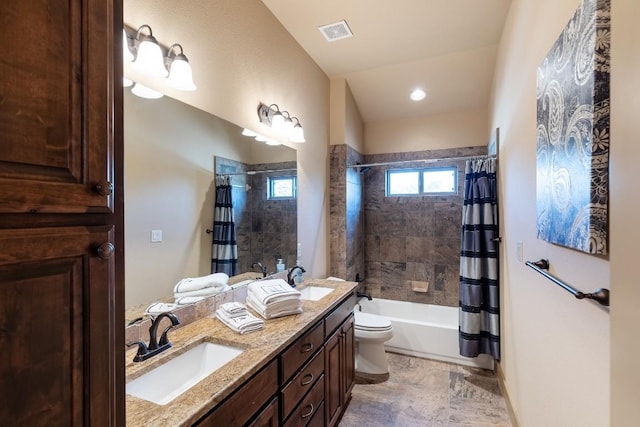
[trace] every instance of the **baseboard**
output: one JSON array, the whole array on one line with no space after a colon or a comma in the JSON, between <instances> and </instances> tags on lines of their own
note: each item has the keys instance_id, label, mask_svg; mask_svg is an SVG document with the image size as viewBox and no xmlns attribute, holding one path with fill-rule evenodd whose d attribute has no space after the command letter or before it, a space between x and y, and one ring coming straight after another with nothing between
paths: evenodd
<instances>
[{"instance_id":1,"label":"baseboard","mask_svg":"<svg viewBox=\"0 0 640 427\"><path fill-rule=\"evenodd\" d=\"M504 398L507 409L511 423L512 427L519 427L520 425L515 411L512 405L510 397L505 383L504 374L500 363L496 363L496 373L500 389Z\"/></svg>"}]
</instances>

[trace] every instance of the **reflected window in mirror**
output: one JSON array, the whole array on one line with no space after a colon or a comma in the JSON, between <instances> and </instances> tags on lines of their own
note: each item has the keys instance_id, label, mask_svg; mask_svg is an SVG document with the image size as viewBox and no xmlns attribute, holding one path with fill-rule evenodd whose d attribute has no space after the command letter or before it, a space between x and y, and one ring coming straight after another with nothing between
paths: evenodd
<instances>
[{"instance_id":1,"label":"reflected window in mirror","mask_svg":"<svg viewBox=\"0 0 640 427\"><path fill-rule=\"evenodd\" d=\"M267 198L270 200L296 199L296 176L279 176L277 177L268 177Z\"/></svg>"}]
</instances>

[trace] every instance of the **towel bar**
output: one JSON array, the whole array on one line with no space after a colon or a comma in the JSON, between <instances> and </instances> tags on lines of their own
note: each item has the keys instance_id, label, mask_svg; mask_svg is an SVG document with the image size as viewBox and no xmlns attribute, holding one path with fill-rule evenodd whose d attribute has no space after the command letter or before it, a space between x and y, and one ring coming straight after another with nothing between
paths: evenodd
<instances>
[{"instance_id":1,"label":"towel bar","mask_svg":"<svg viewBox=\"0 0 640 427\"><path fill-rule=\"evenodd\" d=\"M541 259L535 262L527 261L526 265L533 269L572 294L578 299L591 299L599 303L604 306L609 306L609 297L610 291L607 289L601 288L591 293L584 293L575 289L570 285L549 273L548 270L550 265L548 259Z\"/></svg>"}]
</instances>

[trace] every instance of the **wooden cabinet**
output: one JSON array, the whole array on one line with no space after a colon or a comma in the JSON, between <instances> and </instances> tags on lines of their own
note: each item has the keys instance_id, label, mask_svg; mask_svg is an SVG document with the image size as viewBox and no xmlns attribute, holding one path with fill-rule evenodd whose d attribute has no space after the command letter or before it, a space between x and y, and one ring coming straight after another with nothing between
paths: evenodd
<instances>
[{"instance_id":1,"label":"wooden cabinet","mask_svg":"<svg viewBox=\"0 0 640 427\"><path fill-rule=\"evenodd\" d=\"M14 425L80 426L124 425L124 330L122 326L124 303L122 157L122 115L121 62L122 0L82 0L25 2L21 0L3 0L0 4L0 33L5 44L4 60L0 62L0 345L5 355L0 368L0 421Z\"/></svg>"},{"instance_id":2,"label":"wooden cabinet","mask_svg":"<svg viewBox=\"0 0 640 427\"><path fill-rule=\"evenodd\" d=\"M277 427L279 423L278 398L276 397L272 399L272 400L262 412L258 415L254 421L249 424L249 427Z\"/></svg>"},{"instance_id":3,"label":"wooden cabinet","mask_svg":"<svg viewBox=\"0 0 640 427\"><path fill-rule=\"evenodd\" d=\"M325 409L326 425L331 426L335 426L344 412L350 399L352 389L355 382L355 373L353 325L353 315L351 314L340 326L327 341L325 345L325 375L326 379L325 398Z\"/></svg>"}]
</instances>

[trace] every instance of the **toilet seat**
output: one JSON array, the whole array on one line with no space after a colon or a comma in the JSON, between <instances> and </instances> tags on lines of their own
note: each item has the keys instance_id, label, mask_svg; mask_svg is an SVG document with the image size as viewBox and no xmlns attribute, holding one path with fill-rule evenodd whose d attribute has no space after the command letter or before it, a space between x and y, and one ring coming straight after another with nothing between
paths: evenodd
<instances>
[{"instance_id":1,"label":"toilet seat","mask_svg":"<svg viewBox=\"0 0 640 427\"><path fill-rule=\"evenodd\" d=\"M392 325L389 319L381 316L369 313L365 313L358 311L354 311L354 328L357 330L373 332L384 332L392 330Z\"/></svg>"}]
</instances>

